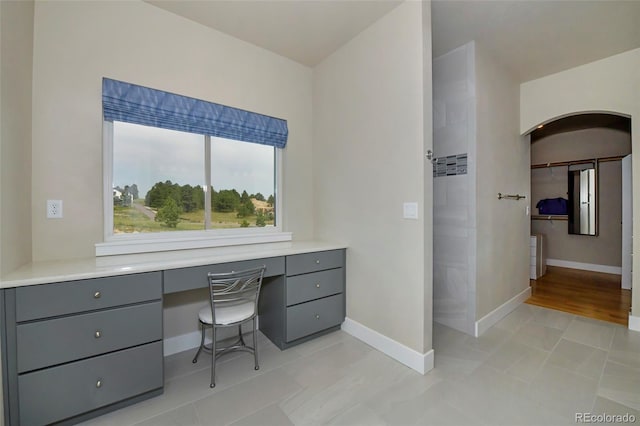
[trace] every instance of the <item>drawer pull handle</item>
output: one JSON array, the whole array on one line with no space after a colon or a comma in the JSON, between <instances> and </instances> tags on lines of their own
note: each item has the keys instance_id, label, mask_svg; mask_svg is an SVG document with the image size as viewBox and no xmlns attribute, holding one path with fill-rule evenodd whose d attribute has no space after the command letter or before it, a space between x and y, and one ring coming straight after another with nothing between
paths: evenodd
<instances>
[{"instance_id":1,"label":"drawer pull handle","mask_svg":"<svg viewBox=\"0 0 640 426\"><path fill-rule=\"evenodd\" d=\"M320 264L320 260L316 260L316 264Z\"/></svg>"},{"instance_id":2,"label":"drawer pull handle","mask_svg":"<svg viewBox=\"0 0 640 426\"><path fill-rule=\"evenodd\" d=\"M101 297L101 293L100 291L96 291L94 294L94 298L97 299L99 299Z\"/></svg>"},{"instance_id":3,"label":"drawer pull handle","mask_svg":"<svg viewBox=\"0 0 640 426\"><path fill-rule=\"evenodd\" d=\"M315 317L316 319L320 319L320 315L318 314L316 314Z\"/></svg>"},{"instance_id":4,"label":"drawer pull handle","mask_svg":"<svg viewBox=\"0 0 640 426\"><path fill-rule=\"evenodd\" d=\"M95 338L101 338L102 335L100 330L97 330L95 333Z\"/></svg>"},{"instance_id":5,"label":"drawer pull handle","mask_svg":"<svg viewBox=\"0 0 640 426\"><path fill-rule=\"evenodd\" d=\"M102 383L101 379L98 379L96 383L96 388L100 388L102 387Z\"/></svg>"},{"instance_id":6,"label":"drawer pull handle","mask_svg":"<svg viewBox=\"0 0 640 426\"><path fill-rule=\"evenodd\" d=\"M316 288L320 288L320 283L316 283Z\"/></svg>"}]
</instances>

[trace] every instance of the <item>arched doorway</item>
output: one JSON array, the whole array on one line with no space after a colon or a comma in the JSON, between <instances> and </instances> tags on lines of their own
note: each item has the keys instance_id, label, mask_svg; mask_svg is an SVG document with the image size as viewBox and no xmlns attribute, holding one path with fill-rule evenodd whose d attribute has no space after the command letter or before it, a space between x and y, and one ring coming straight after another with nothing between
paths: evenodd
<instances>
[{"instance_id":1,"label":"arched doorway","mask_svg":"<svg viewBox=\"0 0 640 426\"><path fill-rule=\"evenodd\" d=\"M631 119L625 115L598 112L567 115L540 125L530 133L531 149L531 225L532 245L532 275L532 296L529 303L599 319L627 325L631 298L631 213L623 215L624 207L630 208L631 184L630 162L631 146ZM629 194L623 198L623 185Z\"/></svg>"}]
</instances>

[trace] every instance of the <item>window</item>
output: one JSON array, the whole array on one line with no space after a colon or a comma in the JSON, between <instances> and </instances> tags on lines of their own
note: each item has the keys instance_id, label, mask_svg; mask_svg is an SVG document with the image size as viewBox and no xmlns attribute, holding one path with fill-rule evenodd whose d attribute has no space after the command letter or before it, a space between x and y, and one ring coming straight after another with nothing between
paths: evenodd
<instances>
[{"instance_id":1,"label":"window","mask_svg":"<svg viewBox=\"0 0 640 426\"><path fill-rule=\"evenodd\" d=\"M216 135L218 129L201 133L203 129L183 131L180 126L158 126L158 117L148 120L139 120L137 107L134 119L115 119L105 112L104 128L105 180L105 243L96 244L96 255L117 254L262 242L291 240L291 235L281 231L279 215L281 202L278 196L281 150L273 144L233 139ZM106 112L105 90L103 81L103 105ZM251 139L252 135L246 136L243 132L242 139ZM225 134L229 133L228 126L223 126Z\"/></svg>"},{"instance_id":2,"label":"window","mask_svg":"<svg viewBox=\"0 0 640 426\"><path fill-rule=\"evenodd\" d=\"M183 230L204 230L204 195L205 179L204 136L120 122L113 122L113 221L112 234L123 234L165 232Z\"/></svg>"}]
</instances>

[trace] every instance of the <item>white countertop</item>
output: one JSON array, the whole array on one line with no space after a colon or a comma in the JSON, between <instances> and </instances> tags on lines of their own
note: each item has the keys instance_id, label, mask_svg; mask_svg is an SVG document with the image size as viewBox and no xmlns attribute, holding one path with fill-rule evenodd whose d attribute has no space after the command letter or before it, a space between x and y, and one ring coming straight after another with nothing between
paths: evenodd
<instances>
[{"instance_id":1,"label":"white countertop","mask_svg":"<svg viewBox=\"0 0 640 426\"><path fill-rule=\"evenodd\" d=\"M346 248L346 244L332 243L320 241L294 241L284 242L199 249L98 257L69 260L34 262L26 265L0 278L0 288L7 288L64 281L104 277L203 265L282 256Z\"/></svg>"}]
</instances>

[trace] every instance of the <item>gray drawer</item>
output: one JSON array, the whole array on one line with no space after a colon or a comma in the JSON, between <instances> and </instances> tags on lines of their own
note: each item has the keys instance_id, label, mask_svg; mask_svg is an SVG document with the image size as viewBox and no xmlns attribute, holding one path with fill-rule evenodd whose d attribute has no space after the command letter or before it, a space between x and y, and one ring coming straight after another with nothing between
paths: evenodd
<instances>
[{"instance_id":1,"label":"gray drawer","mask_svg":"<svg viewBox=\"0 0 640 426\"><path fill-rule=\"evenodd\" d=\"M164 293L171 293L188 290L208 287L207 276L208 272L218 273L244 270L256 268L266 265L265 277L284 275L285 266L284 257L274 257L272 258L267 258L251 260L190 267L166 270L164 272Z\"/></svg>"},{"instance_id":2,"label":"gray drawer","mask_svg":"<svg viewBox=\"0 0 640 426\"><path fill-rule=\"evenodd\" d=\"M158 299L162 298L161 271L145 273L47 284L20 287L16 289L16 318L18 322L87 311L127 304Z\"/></svg>"},{"instance_id":3,"label":"gray drawer","mask_svg":"<svg viewBox=\"0 0 640 426\"><path fill-rule=\"evenodd\" d=\"M344 268L337 269L333 269L295 276L287 278L287 306L296 304L344 292Z\"/></svg>"},{"instance_id":4,"label":"gray drawer","mask_svg":"<svg viewBox=\"0 0 640 426\"><path fill-rule=\"evenodd\" d=\"M62 420L103 406L159 388L163 387L163 351L161 341L61 366L22 375L18 377L20 425L40 425Z\"/></svg>"},{"instance_id":5,"label":"gray drawer","mask_svg":"<svg viewBox=\"0 0 640 426\"><path fill-rule=\"evenodd\" d=\"M162 339L162 302L154 302L42 321L19 324L17 328L17 343L18 373L67 362Z\"/></svg>"},{"instance_id":6,"label":"gray drawer","mask_svg":"<svg viewBox=\"0 0 640 426\"><path fill-rule=\"evenodd\" d=\"M293 306L287 308L287 322L286 320L287 337L286 341L290 342L297 339L323 330L342 323L344 319L344 295L340 294Z\"/></svg>"},{"instance_id":7,"label":"gray drawer","mask_svg":"<svg viewBox=\"0 0 640 426\"><path fill-rule=\"evenodd\" d=\"M286 275L289 276L335 268L344 267L344 250L333 250L329 251L326 251L286 256Z\"/></svg>"}]
</instances>

